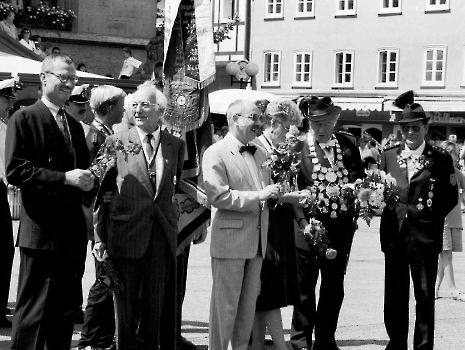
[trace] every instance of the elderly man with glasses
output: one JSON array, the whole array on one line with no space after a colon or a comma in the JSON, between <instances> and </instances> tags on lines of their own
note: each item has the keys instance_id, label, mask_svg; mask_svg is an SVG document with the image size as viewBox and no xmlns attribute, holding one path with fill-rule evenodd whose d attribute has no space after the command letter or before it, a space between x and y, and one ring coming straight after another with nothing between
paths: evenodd
<instances>
[{"instance_id":1,"label":"elderly man with glasses","mask_svg":"<svg viewBox=\"0 0 465 350\"><path fill-rule=\"evenodd\" d=\"M116 142L124 146L124 151L116 152L115 166L103 177L95 204L96 216L94 253L97 259L103 260L108 256L121 277L124 291L116 290L114 296L114 303L116 312L117 342L117 349L133 350L138 346L143 349L159 349L161 313L165 290L171 266L174 262L177 246L177 213L176 206L173 202L173 196L179 184L184 161L185 143L179 138L159 129L159 121L166 109L167 101L164 95L150 81L138 88L133 95L132 106L136 123L135 127L107 137L105 143L111 153L111 145ZM109 190L114 190L110 205L102 201L102 195Z\"/></svg>"},{"instance_id":2,"label":"elderly man with glasses","mask_svg":"<svg viewBox=\"0 0 465 350\"><path fill-rule=\"evenodd\" d=\"M399 123L403 138L402 143L384 150L381 156L381 164L380 168L394 177L400 190L398 200L395 205L385 207L381 217L380 230L381 248L385 255L385 278L384 321L389 340L386 350L408 350L410 277L412 281L416 303L416 317L414 329L413 350L432 350L434 345L435 284L438 266L438 257L442 249L444 222L446 216L458 202L457 182L452 160L448 152L425 142L430 117L418 103L414 103L412 90L396 98L394 104L403 110Z\"/></svg>"},{"instance_id":3,"label":"elderly man with glasses","mask_svg":"<svg viewBox=\"0 0 465 350\"><path fill-rule=\"evenodd\" d=\"M269 210L267 200L279 197L279 185L270 184L270 173L261 166L266 160L265 149L249 143L261 133L265 119L256 105L250 101L238 100L230 105L227 112L229 131L224 138L208 148L203 157L203 167L204 187L209 201L214 208L211 227L211 250L213 283L210 310L209 331L209 349L226 350L229 344L236 350L246 350L251 335L257 298L260 286L260 275L263 258L266 252Z\"/></svg>"},{"instance_id":4,"label":"elderly man with glasses","mask_svg":"<svg viewBox=\"0 0 465 350\"><path fill-rule=\"evenodd\" d=\"M44 349L45 344L49 350L70 348L74 320L73 307L75 303L73 289L75 285L75 262L87 248L86 222L81 206L83 194L91 190L94 183L90 171L86 170L89 164L89 155L81 125L63 110L64 103L68 100L77 80L73 62L68 56L52 55L44 58L40 75L43 95L34 105L19 109L9 120L7 129L5 159L6 176L9 183L21 188L22 206L17 244L21 252L17 301L11 337L11 350Z\"/></svg>"}]
</instances>

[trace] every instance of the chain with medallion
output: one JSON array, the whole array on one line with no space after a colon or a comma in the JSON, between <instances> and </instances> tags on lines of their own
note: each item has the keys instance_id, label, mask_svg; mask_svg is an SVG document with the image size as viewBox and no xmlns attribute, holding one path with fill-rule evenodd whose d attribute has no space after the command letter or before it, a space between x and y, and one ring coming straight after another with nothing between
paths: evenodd
<instances>
[{"instance_id":1,"label":"chain with medallion","mask_svg":"<svg viewBox=\"0 0 465 350\"><path fill-rule=\"evenodd\" d=\"M329 214L331 218L336 218L341 211L347 211L349 203L342 190L343 186L349 182L348 175L348 170L344 167L342 150L337 139L333 136L335 144L334 148L336 152L334 162L330 161L324 152L323 156L331 166L327 167L321 165L317 156L315 143L311 137L308 141L310 153L309 156L313 165L313 171L311 177L313 181L313 185L306 188L311 192L315 201L314 205L309 206L309 210L314 214Z\"/></svg>"}]
</instances>

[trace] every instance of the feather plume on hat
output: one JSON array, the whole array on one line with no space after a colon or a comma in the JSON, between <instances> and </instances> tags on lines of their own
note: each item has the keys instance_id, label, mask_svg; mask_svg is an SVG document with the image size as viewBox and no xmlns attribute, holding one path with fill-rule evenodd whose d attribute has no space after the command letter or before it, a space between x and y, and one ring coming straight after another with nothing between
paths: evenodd
<instances>
[{"instance_id":1,"label":"feather plume on hat","mask_svg":"<svg viewBox=\"0 0 465 350\"><path fill-rule=\"evenodd\" d=\"M418 103L414 103L414 91L410 90L400 95L399 95L393 103L393 105L403 110L401 119L397 122L401 123L410 123L418 121L426 122L430 119L430 115L424 111L423 107Z\"/></svg>"}]
</instances>

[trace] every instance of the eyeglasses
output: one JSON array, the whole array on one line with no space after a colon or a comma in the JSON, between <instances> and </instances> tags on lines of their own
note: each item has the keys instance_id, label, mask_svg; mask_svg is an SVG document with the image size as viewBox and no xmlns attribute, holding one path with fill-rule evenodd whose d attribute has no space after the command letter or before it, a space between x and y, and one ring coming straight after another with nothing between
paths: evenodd
<instances>
[{"instance_id":1,"label":"eyeglasses","mask_svg":"<svg viewBox=\"0 0 465 350\"><path fill-rule=\"evenodd\" d=\"M152 106L156 106L158 104L156 103L152 103L148 101L144 101L142 102L137 103L135 102L131 104L133 105L131 105L134 110L139 106L143 109L146 110L150 109Z\"/></svg>"},{"instance_id":2,"label":"eyeglasses","mask_svg":"<svg viewBox=\"0 0 465 350\"><path fill-rule=\"evenodd\" d=\"M401 129L404 133L408 133L411 130L416 133L420 131L422 127L423 126L417 125L403 125L402 124Z\"/></svg>"},{"instance_id":3,"label":"eyeglasses","mask_svg":"<svg viewBox=\"0 0 465 350\"><path fill-rule=\"evenodd\" d=\"M66 83L69 79L72 83L76 84L77 83L79 79L76 75L72 75L56 74L52 72L47 71L46 73L54 75L57 78L63 83Z\"/></svg>"},{"instance_id":4,"label":"eyeglasses","mask_svg":"<svg viewBox=\"0 0 465 350\"><path fill-rule=\"evenodd\" d=\"M25 31L24 34L31 34L31 32L29 31Z\"/></svg>"},{"instance_id":5,"label":"eyeglasses","mask_svg":"<svg viewBox=\"0 0 465 350\"><path fill-rule=\"evenodd\" d=\"M255 123L259 122L260 123L264 123L265 121L265 116L261 114L252 113L248 115L236 114L236 116L241 116L247 118L251 120Z\"/></svg>"}]
</instances>

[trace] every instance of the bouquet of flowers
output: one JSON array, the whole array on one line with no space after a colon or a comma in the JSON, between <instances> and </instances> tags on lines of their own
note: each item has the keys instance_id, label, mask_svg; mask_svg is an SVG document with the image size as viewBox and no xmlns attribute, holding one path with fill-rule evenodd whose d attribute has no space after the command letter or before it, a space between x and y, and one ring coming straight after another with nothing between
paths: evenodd
<instances>
[{"instance_id":1,"label":"bouquet of flowers","mask_svg":"<svg viewBox=\"0 0 465 350\"><path fill-rule=\"evenodd\" d=\"M370 224L371 220L376 212L382 210L386 205L393 206L399 199L399 190L396 186L396 180L391 175L377 169L369 169L367 172L367 177L363 179L357 179L354 188L358 202L358 210L361 218L364 219L368 226Z\"/></svg>"},{"instance_id":2,"label":"bouquet of flowers","mask_svg":"<svg viewBox=\"0 0 465 350\"><path fill-rule=\"evenodd\" d=\"M289 132L286 135L286 141L273 150L266 161L262 165L262 167L266 167L271 169L272 175L275 183L281 184L283 192L290 192L296 190L296 178L299 172L299 167L301 160L301 150L303 146L302 140L299 139L299 131L297 127L291 124Z\"/></svg>"},{"instance_id":3,"label":"bouquet of flowers","mask_svg":"<svg viewBox=\"0 0 465 350\"><path fill-rule=\"evenodd\" d=\"M327 231L321 222L311 217L309 224L303 229L303 233L307 240L310 246L317 254L321 259L325 258L329 260L336 258L337 254L336 250L331 248L331 243L327 235Z\"/></svg>"}]
</instances>

